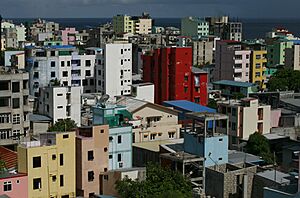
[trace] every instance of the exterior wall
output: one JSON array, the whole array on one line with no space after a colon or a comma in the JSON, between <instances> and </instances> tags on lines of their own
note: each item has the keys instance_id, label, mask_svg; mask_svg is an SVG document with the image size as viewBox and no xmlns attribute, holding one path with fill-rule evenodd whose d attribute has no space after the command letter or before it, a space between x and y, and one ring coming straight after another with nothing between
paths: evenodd
<instances>
[{"instance_id":1,"label":"exterior wall","mask_svg":"<svg viewBox=\"0 0 300 198\"><path fill-rule=\"evenodd\" d=\"M104 94L108 94L112 99L116 96L123 95L131 95L132 75L132 44L106 44L105 47L103 56L97 57L97 64L96 68L97 72L96 77L96 88L97 92L100 92Z\"/></svg>"},{"instance_id":2,"label":"exterior wall","mask_svg":"<svg viewBox=\"0 0 300 198\"><path fill-rule=\"evenodd\" d=\"M109 132L109 127L106 125L102 125L100 126L94 126L92 129L92 137L77 136L76 141L76 180L77 196L89 197L90 193L100 194L100 175L108 170L108 148L109 140L108 136ZM93 170L94 175L94 179L91 181L88 180L88 172ZM88 151L93 151L93 159L91 160L88 159Z\"/></svg>"},{"instance_id":3,"label":"exterior wall","mask_svg":"<svg viewBox=\"0 0 300 198\"><path fill-rule=\"evenodd\" d=\"M28 85L29 87L28 78L28 73L15 73L14 71L7 73L3 72L0 76L0 83L8 85L7 89L3 87L0 91L0 100L6 100L7 104L3 104L0 108L0 113L1 117L6 117L7 119L2 123L0 123L0 145L4 145L15 144L17 143L18 139L23 140L23 137L29 135L29 126L30 128L29 119L29 115L32 111L32 107L29 100L29 94ZM17 87L13 83L19 83L19 89L15 91L12 90ZM14 100L18 101L14 107ZM17 137L18 133L21 137ZM15 135L16 137L11 137Z\"/></svg>"},{"instance_id":4,"label":"exterior wall","mask_svg":"<svg viewBox=\"0 0 300 198\"><path fill-rule=\"evenodd\" d=\"M11 60L12 56L17 54L24 53L24 51L5 51L4 54L4 66L11 66Z\"/></svg>"},{"instance_id":5,"label":"exterior wall","mask_svg":"<svg viewBox=\"0 0 300 198\"><path fill-rule=\"evenodd\" d=\"M136 34L142 34L140 35L146 34L150 34L152 30L152 19L145 19L141 18L141 20L140 18L136 24L135 23L136 29Z\"/></svg>"},{"instance_id":6,"label":"exterior wall","mask_svg":"<svg viewBox=\"0 0 300 198\"><path fill-rule=\"evenodd\" d=\"M132 96L135 96L136 99L143 100L149 102L154 103L154 96L155 92L154 85L152 84L145 85L141 84L142 85L137 85L132 87Z\"/></svg>"},{"instance_id":7,"label":"exterior wall","mask_svg":"<svg viewBox=\"0 0 300 198\"><path fill-rule=\"evenodd\" d=\"M207 96L201 93L197 93L195 88L193 85L195 84L195 80L192 73L192 48L180 48L165 48L155 49L152 54L143 56L144 63L144 67L143 78L144 82L150 82L154 84L155 88L155 103L161 104L163 101L174 100L188 100L196 103L195 96L200 98L199 99L198 103L205 104L207 103ZM203 86L202 88L200 85L200 92L205 93L207 82L207 75L206 80L200 76L200 80L199 84ZM168 75L168 78L164 77Z\"/></svg>"},{"instance_id":8,"label":"exterior wall","mask_svg":"<svg viewBox=\"0 0 300 198\"><path fill-rule=\"evenodd\" d=\"M184 133L184 151L198 156L203 157L206 159L204 163L206 167L213 166L217 164L224 164L228 162L228 137L224 135L221 135L212 137L208 137L199 142L200 137L199 139L195 134Z\"/></svg>"},{"instance_id":9,"label":"exterior wall","mask_svg":"<svg viewBox=\"0 0 300 198\"><path fill-rule=\"evenodd\" d=\"M285 67L290 68L294 70L300 70L300 45L295 45L291 48L289 48L285 49Z\"/></svg>"},{"instance_id":10,"label":"exterior wall","mask_svg":"<svg viewBox=\"0 0 300 198\"><path fill-rule=\"evenodd\" d=\"M181 19L181 35L184 36L196 37L207 36L209 33L209 27L208 22L205 21L198 18L188 17Z\"/></svg>"},{"instance_id":11,"label":"exterior wall","mask_svg":"<svg viewBox=\"0 0 300 198\"><path fill-rule=\"evenodd\" d=\"M229 28L229 32L227 34L227 39L237 41L242 41L242 23L238 22L232 22L228 23Z\"/></svg>"},{"instance_id":12,"label":"exterior wall","mask_svg":"<svg viewBox=\"0 0 300 198\"><path fill-rule=\"evenodd\" d=\"M274 41L274 43L267 45L267 58L268 62L267 63L267 67L275 67L278 65L284 65L285 63L285 49L290 48L292 48L293 44L293 42L291 41L282 41L278 40L280 41Z\"/></svg>"},{"instance_id":13,"label":"exterior wall","mask_svg":"<svg viewBox=\"0 0 300 198\"><path fill-rule=\"evenodd\" d=\"M109 136L111 140L110 139L109 146L109 170L121 169L130 168L132 167L132 127L115 127L109 129ZM118 143L119 136L121 136L121 143ZM117 159L119 154L121 155L121 160Z\"/></svg>"},{"instance_id":14,"label":"exterior wall","mask_svg":"<svg viewBox=\"0 0 300 198\"><path fill-rule=\"evenodd\" d=\"M75 52L75 48L68 48L60 47L63 49L53 48L47 49L43 47L42 51L45 52L44 56L36 56L35 53L40 50L35 49L31 50L31 54L28 56L28 60L26 69L30 74L30 94L38 97L38 93L39 87L43 87L48 86L51 80L59 79L61 84L65 86L82 86L83 92L94 92L94 75L95 55L79 55ZM55 56L51 56L51 51L55 51ZM87 61L90 62L90 66L86 65ZM51 67L52 62L54 62L55 66ZM38 78L34 76L35 73L38 74ZM88 70L91 75L86 75ZM82 82L86 81L85 86Z\"/></svg>"},{"instance_id":15,"label":"exterior wall","mask_svg":"<svg viewBox=\"0 0 300 198\"><path fill-rule=\"evenodd\" d=\"M191 44L193 44L193 63L194 67L196 65L203 66L201 65L212 64L213 62L213 41L208 41L210 42L204 41L195 41Z\"/></svg>"},{"instance_id":16,"label":"exterior wall","mask_svg":"<svg viewBox=\"0 0 300 198\"><path fill-rule=\"evenodd\" d=\"M23 53L19 53L21 54L12 55L11 58L11 64L12 66L17 68L20 69L25 69L25 54Z\"/></svg>"},{"instance_id":17,"label":"exterior wall","mask_svg":"<svg viewBox=\"0 0 300 198\"><path fill-rule=\"evenodd\" d=\"M299 196L296 194L294 195L282 192L274 189L268 188L267 187L263 189L263 198L275 198L273 197L280 198L296 198Z\"/></svg>"},{"instance_id":18,"label":"exterior wall","mask_svg":"<svg viewBox=\"0 0 300 198\"><path fill-rule=\"evenodd\" d=\"M61 36L63 44L64 45L72 45L70 44L74 45L76 41L76 36L74 35L78 34L78 30L77 32L75 28L66 28L63 30L61 30Z\"/></svg>"},{"instance_id":19,"label":"exterior wall","mask_svg":"<svg viewBox=\"0 0 300 198\"><path fill-rule=\"evenodd\" d=\"M18 148L18 170L21 172L27 173L28 177L28 197L32 198L57 196L60 197L65 195L69 195L71 197L75 197L76 185L76 172L75 165L76 167L75 139L75 132L69 133L59 133L55 134L56 138L56 144L48 146L34 146L34 142L29 142L27 146L21 144ZM39 155L41 158L41 167L33 168L33 157L38 157ZM33 190L33 179L37 178L41 178L41 182L40 189ZM63 154L63 165L60 165L60 154ZM64 184L61 187L60 178L61 175L63 175ZM64 138L66 134L68 134L68 138Z\"/></svg>"},{"instance_id":20,"label":"exterior wall","mask_svg":"<svg viewBox=\"0 0 300 198\"><path fill-rule=\"evenodd\" d=\"M251 67L250 72L251 70L250 78L250 82L258 84L261 88L266 88L266 83L265 85L266 79L266 67L267 61L266 57L267 55L267 51L263 50L253 50L251 54Z\"/></svg>"},{"instance_id":21,"label":"exterior wall","mask_svg":"<svg viewBox=\"0 0 300 198\"><path fill-rule=\"evenodd\" d=\"M39 107L39 113L45 115L46 115L52 118L54 123L60 119L62 119L69 118L73 120L80 126L81 122L81 87L46 87L46 88L40 90Z\"/></svg>"},{"instance_id":22,"label":"exterior wall","mask_svg":"<svg viewBox=\"0 0 300 198\"><path fill-rule=\"evenodd\" d=\"M31 124L33 125L32 126L31 130L33 131L33 135L40 135L38 134L47 132L50 125L50 122L35 122Z\"/></svg>"},{"instance_id":23,"label":"exterior wall","mask_svg":"<svg viewBox=\"0 0 300 198\"><path fill-rule=\"evenodd\" d=\"M279 127L280 120L281 114L281 109L273 109L275 110L271 110L271 112L270 116L271 122L270 126L271 128L275 128Z\"/></svg>"},{"instance_id":24,"label":"exterior wall","mask_svg":"<svg viewBox=\"0 0 300 198\"><path fill-rule=\"evenodd\" d=\"M233 73L234 78L233 79L234 81L249 82L250 66L250 57L251 51L245 50L244 50L235 51L234 69L234 75ZM240 59L236 57L241 57L241 59Z\"/></svg>"},{"instance_id":25,"label":"exterior wall","mask_svg":"<svg viewBox=\"0 0 300 198\"><path fill-rule=\"evenodd\" d=\"M17 176L12 175L11 177L5 178L0 179L0 187L1 185L0 191L0 195L6 195L9 197L16 198L21 196L22 194L22 198L28 198L28 180L27 176L22 174L18 174ZM4 191L3 185L4 187L4 182L11 182L11 191Z\"/></svg>"},{"instance_id":26,"label":"exterior wall","mask_svg":"<svg viewBox=\"0 0 300 198\"><path fill-rule=\"evenodd\" d=\"M180 138L180 130L181 126L178 122L178 114L176 113L166 111L161 109L150 107L146 107L133 113L133 118L137 118L142 121L138 122L142 127L135 128L133 129L134 139L134 143L150 141L158 140L175 139ZM147 119L153 117L158 117L162 118L159 121L155 122L154 121L149 123L148 124Z\"/></svg>"}]
</instances>

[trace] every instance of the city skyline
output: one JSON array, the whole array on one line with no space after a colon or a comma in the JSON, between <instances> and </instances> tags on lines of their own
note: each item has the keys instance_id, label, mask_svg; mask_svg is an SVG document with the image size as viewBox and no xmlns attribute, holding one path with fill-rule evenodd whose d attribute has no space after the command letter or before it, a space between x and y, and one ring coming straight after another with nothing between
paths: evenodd
<instances>
[{"instance_id":1,"label":"city skyline","mask_svg":"<svg viewBox=\"0 0 300 198\"><path fill-rule=\"evenodd\" d=\"M300 4L300 2L289 0L285 1L286 9L282 9L282 1L278 0L272 1L272 6L269 1L264 0L260 1L256 0L252 1L244 0L239 1L229 0L225 1L217 0L187 0L183 1L175 0L120 0L54 0L50 1L44 0L2 0L0 9L0 13L7 18L34 18L38 17L51 18L103 18L110 17L117 14L122 14L137 15L144 11L150 13L153 17L160 18L170 18L183 17L189 15L199 16L220 15L227 15L235 17L248 18L278 18L280 13L281 18L300 18L297 8Z\"/></svg>"}]
</instances>

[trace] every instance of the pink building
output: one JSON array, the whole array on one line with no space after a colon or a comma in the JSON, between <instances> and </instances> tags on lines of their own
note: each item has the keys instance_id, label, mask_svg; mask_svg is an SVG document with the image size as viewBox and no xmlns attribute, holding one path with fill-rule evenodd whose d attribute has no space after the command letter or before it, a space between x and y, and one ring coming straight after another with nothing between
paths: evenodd
<instances>
[{"instance_id":1,"label":"pink building","mask_svg":"<svg viewBox=\"0 0 300 198\"><path fill-rule=\"evenodd\" d=\"M78 30L77 32L75 28L66 28L63 30L61 30L61 35L63 43L63 45L74 45L76 40L76 34L78 34Z\"/></svg>"},{"instance_id":2,"label":"pink building","mask_svg":"<svg viewBox=\"0 0 300 198\"><path fill-rule=\"evenodd\" d=\"M270 119L271 123L271 128L275 128L279 127L279 125L281 114L281 109L273 109L275 110L271 110L271 121Z\"/></svg>"},{"instance_id":3,"label":"pink building","mask_svg":"<svg viewBox=\"0 0 300 198\"><path fill-rule=\"evenodd\" d=\"M102 176L108 169L108 163L109 157L108 153L109 139L109 125L98 125L100 126L87 127L83 127L79 128L77 132L76 143L76 187L78 196L89 197L96 195L102 194L103 190L100 180L103 176Z\"/></svg>"},{"instance_id":4,"label":"pink building","mask_svg":"<svg viewBox=\"0 0 300 198\"><path fill-rule=\"evenodd\" d=\"M13 173L5 172L0 174L0 195L6 195L11 198L20 198L20 197L24 198L28 198L28 179L26 174L20 173Z\"/></svg>"}]
</instances>

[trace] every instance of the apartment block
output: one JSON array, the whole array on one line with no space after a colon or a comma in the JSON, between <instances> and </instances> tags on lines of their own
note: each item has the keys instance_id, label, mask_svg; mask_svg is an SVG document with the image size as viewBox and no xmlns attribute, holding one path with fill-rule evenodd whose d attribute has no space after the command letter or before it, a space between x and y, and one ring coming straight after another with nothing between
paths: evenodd
<instances>
[{"instance_id":1,"label":"apartment block","mask_svg":"<svg viewBox=\"0 0 300 198\"><path fill-rule=\"evenodd\" d=\"M31 101L29 97L29 74L23 71L7 67L0 67L0 145L16 144L25 137L29 135L29 126L30 128L29 119L29 115L33 110Z\"/></svg>"},{"instance_id":2,"label":"apartment block","mask_svg":"<svg viewBox=\"0 0 300 198\"><path fill-rule=\"evenodd\" d=\"M106 44L104 48L103 53L96 56L96 88L97 92L104 94L108 94L112 99L116 96L125 95L131 95L132 75L132 44Z\"/></svg>"},{"instance_id":3,"label":"apartment block","mask_svg":"<svg viewBox=\"0 0 300 198\"><path fill-rule=\"evenodd\" d=\"M181 35L183 36L187 36L197 38L199 38L203 36L208 36L209 34L209 24L203 19L198 18L194 17L186 17L181 19Z\"/></svg>"},{"instance_id":4,"label":"apartment block","mask_svg":"<svg viewBox=\"0 0 300 198\"><path fill-rule=\"evenodd\" d=\"M250 72L250 59L251 51L249 50L243 50L240 42L232 41L217 41L216 52L215 51L216 56L215 61L215 76L214 74L215 81L222 80L231 80L245 82L249 82Z\"/></svg>"},{"instance_id":5,"label":"apartment block","mask_svg":"<svg viewBox=\"0 0 300 198\"><path fill-rule=\"evenodd\" d=\"M40 95L38 99L39 103L38 106L39 114L45 115L51 118L53 123L63 119L69 118L75 121L79 127L81 124L81 87L68 87L52 86L50 87L46 87L40 88Z\"/></svg>"},{"instance_id":6,"label":"apartment block","mask_svg":"<svg viewBox=\"0 0 300 198\"><path fill-rule=\"evenodd\" d=\"M288 68L295 70L300 70L300 45L298 44L294 44L292 48L289 48L285 49L285 67Z\"/></svg>"},{"instance_id":7,"label":"apartment block","mask_svg":"<svg viewBox=\"0 0 300 198\"><path fill-rule=\"evenodd\" d=\"M230 23L226 24L225 29L225 33L224 31L225 37L225 39L229 40L238 41L242 41L242 32L243 34L242 27L242 23L240 22L228 22Z\"/></svg>"},{"instance_id":8,"label":"apartment block","mask_svg":"<svg viewBox=\"0 0 300 198\"><path fill-rule=\"evenodd\" d=\"M181 124L178 124L178 116L179 112L170 108L152 103L129 97L125 97L117 101L117 104L121 105L126 106L127 110L132 114L132 119L128 122L132 124L133 130L132 128L133 135L132 139L133 143L153 141L161 140L178 139L180 138L180 132Z\"/></svg>"},{"instance_id":9,"label":"apartment block","mask_svg":"<svg viewBox=\"0 0 300 198\"><path fill-rule=\"evenodd\" d=\"M152 20L149 15L150 14L144 13L143 12L142 16L135 16L121 15L117 15L113 17L113 27L114 31L118 34L126 33L141 34L141 35L146 34L150 34L152 30Z\"/></svg>"},{"instance_id":10,"label":"apartment block","mask_svg":"<svg viewBox=\"0 0 300 198\"><path fill-rule=\"evenodd\" d=\"M143 81L153 83L155 87L155 103L160 104L164 101L173 100L188 100L199 104L206 105L207 103L207 73L202 70L198 68L192 67L192 48L160 48L156 49L149 53L143 56Z\"/></svg>"},{"instance_id":11,"label":"apartment block","mask_svg":"<svg viewBox=\"0 0 300 198\"><path fill-rule=\"evenodd\" d=\"M247 140L252 133L257 132L263 134L270 133L271 105L264 105L259 103L258 99L252 98L245 98L241 100L230 100L218 102L218 112L225 114L229 116L229 139L230 145L234 144L238 144L240 140Z\"/></svg>"},{"instance_id":12,"label":"apartment block","mask_svg":"<svg viewBox=\"0 0 300 198\"><path fill-rule=\"evenodd\" d=\"M76 151L75 140L76 136L75 132L66 132L62 133L58 132L40 134L39 141L22 142L18 147L18 170L27 174L28 176L28 197L32 198L45 197L76 197Z\"/></svg>"},{"instance_id":13,"label":"apartment block","mask_svg":"<svg viewBox=\"0 0 300 198\"><path fill-rule=\"evenodd\" d=\"M78 86L82 87L83 92L86 93L94 92L95 87L94 82L94 74L95 58L97 53L101 50L96 48L90 49L86 49L85 53L80 53L75 47L71 46L54 46L38 47L27 47L25 52L26 56L26 69L29 73L30 83L30 94L39 97L39 88L47 86L53 81L57 79L60 86Z\"/></svg>"},{"instance_id":14,"label":"apartment block","mask_svg":"<svg viewBox=\"0 0 300 198\"><path fill-rule=\"evenodd\" d=\"M251 73L250 78L250 82L257 84L261 88L263 89L266 88L266 76L267 52L266 50L252 50L251 53L251 66L250 71Z\"/></svg>"},{"instance_id":15,"label":"apartment block","mask_svg":"<svg viewBox=\"0 0 300 198\"><path fill-rule=\"evenodd\" d=\"M29 28L27 32L27 37L31 40L35 40L37 37L39 33L48 33L50 32L55 33L59 31L59 25L58 23L46 21L41 19L38 19L32 23Z\"/></svg>"},{"instance_id":16,"label":"apartment block","mask_svg":"<svg viewBox=\"0 0 300 198\"><path fill-rule=\"evenodd\" d=\"M124 169L132 167L132 127L128 121L132 119L132 115L128 112L124 106L108 104L99 104L93 108L93 125L109 125L109 144L108 148L109 156L109 161L108 170Z\"/></svg>"},{"instance_id":17,"label":"apartment block","mask_svg":"<svg viewBox=\"0 0 300 198\"><path fill-rule=\"evenodd\" d=\"M101 179L104 173L108 171L108 163L109 131L109 125L98 125L91 127L83 127L79 128L77 132L76 143L76 186L77 196L88 197L95 195L103 194L103 186Z\"/></svg>"},{"instance_id":18,"label":"apartment block","mask_svg":"<svg viewBox=\"0 0 300 198\"><path fill-rule=\"evenodd\" d=\"M214 56L213 52L214 42L212 41L207 41L201 40L199 41L194 41L192 42L193 54L193 65L196 66L194 65L202 66L208 64L212 64L214 59L213 54Z\"/></svg>"}]
</instances>

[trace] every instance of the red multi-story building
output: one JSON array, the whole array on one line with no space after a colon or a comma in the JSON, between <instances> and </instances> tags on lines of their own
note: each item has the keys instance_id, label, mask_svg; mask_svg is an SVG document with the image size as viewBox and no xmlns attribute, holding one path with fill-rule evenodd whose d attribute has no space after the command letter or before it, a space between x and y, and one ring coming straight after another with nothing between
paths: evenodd
<instances>
[{"instance_id":1,"label":"red multi-story building","mask_svg":"<svg viewBox=\"0 0 300 198\"><path fill-rule=\"evenodd\" d=\"M203 105L207 105L207 73L199 68L192 67L192 48L178 48L162 48L156 49L149 53L143 56L143 82L152 82L155 86L155 102L160 104L164 101L173 100L187 100Z\"/></svg>"}]
</instances>

